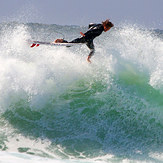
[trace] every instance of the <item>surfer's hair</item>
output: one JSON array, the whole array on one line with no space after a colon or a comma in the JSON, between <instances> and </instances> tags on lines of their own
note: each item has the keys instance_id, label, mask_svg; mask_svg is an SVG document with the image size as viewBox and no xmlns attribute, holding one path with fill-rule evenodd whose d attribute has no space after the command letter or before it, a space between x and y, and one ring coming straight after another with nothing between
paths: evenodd
<instances>
[{"instance_id":1,"label":"surfer's hair","mask_svg":"<svg viewBox=\"0 0 163 163\"><path fill-rule=\"evenodd\" d=\"M115 25L113 23L108 20L110 19L108 19L103 22L102 23L104 26L109 27L113 27Z\"/></svg>"}]
</instances>

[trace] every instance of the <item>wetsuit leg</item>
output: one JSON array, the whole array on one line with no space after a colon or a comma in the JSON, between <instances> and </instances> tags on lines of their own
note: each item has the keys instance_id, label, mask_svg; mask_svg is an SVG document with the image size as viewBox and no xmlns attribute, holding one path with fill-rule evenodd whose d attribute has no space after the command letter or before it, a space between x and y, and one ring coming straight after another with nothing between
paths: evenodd
<instances>
[{"instance_id":1,"label":"wetsuit leg","mask_svg":"<svg viewBox=\"0 0 163 163\"><path fill-rule=\"evenodd\" d=\"M86 42L84 37L80 37L82 38L78 38L71 41L68 43L85 43Z\"/></svg>"},{"instance_id":2,"label":"wetsuit leg","mask_svg":"<svg viewBox=\"0 0 163 163\"><path fill-rule=\"evenodd\" d=\"M89 40L89 41L84 38L86 37L83 37L75 39L68 43L86 43L87 47L91 50L90 51L89 55L90 57L94 55L95 51L94 47L93 40Z\"/></svg>"},{"instance_id":3,"label":"wetsuit leg","mask_svg":"<svg viewBox=\"0 0 163 163\"><path fill-rule=\"evenodd\" d=\"M86 44L90 50L89 57L90 55L90 57L94 55L95 51L94 44L93 45L93 40L86 43Z\"/></svg>"}]
</instances>

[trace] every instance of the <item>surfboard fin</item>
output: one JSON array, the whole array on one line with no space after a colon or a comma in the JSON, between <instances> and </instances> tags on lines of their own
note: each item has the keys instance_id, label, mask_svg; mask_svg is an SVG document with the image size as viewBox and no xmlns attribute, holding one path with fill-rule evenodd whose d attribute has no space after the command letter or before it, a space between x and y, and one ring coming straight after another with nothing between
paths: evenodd
<instances>
[{"instance_id":1,"label":"surfboard fin","mask_svg":"<svg viewBox=\"0 0 163 163\"><path fill-rule=\"evenodd\" d=\"M38 47L40 45L38 44L33 43L31 46L31 48L34 47Z\"/></svg>"},{"instance_id":2,"label":"surfboard fin","mask_svg":"<svg viewBox=\"0 0 163 163\"><path fill-rule=\"evenodd\" d=\"M33 43L31 46L31 48L35 46L36 44Z\"/></svg>"}]
</instances>

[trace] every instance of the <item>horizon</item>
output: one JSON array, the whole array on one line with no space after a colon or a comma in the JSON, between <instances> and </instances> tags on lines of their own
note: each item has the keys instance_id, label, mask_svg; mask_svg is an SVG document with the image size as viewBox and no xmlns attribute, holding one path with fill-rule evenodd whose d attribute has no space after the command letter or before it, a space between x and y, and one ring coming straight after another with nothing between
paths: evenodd
<instances>
[{"instance_id":1,"label":"horizon","mask_svg":"<svg viewBox=\"0 0 163 163\"><path fill-rule=\"evenodd\" d=\"M25 23L31 23L50 24L63 25L86 26L92 22L99 23L108 18L114 23L116 27L127 24L135 25L146 28L163 30L162 8L163 4L163 0L136 0L138 1L124 0L123 2L116 0L101 0L103 1L92 0L88 1L84 0L83 1L69 0L68 2L65 0L55 1L57 0L47 0L46 2L42 0L32 2L32 0L13 0L9 3L8 1L2 0L0 4L3 7L0 11L0 22L11 22L15 21Z\"/></svg>"}]
</instances>

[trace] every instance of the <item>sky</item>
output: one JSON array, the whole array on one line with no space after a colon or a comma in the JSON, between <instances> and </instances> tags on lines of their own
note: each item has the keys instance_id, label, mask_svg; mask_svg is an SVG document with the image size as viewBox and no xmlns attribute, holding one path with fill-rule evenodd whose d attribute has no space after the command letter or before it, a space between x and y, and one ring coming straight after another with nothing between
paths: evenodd
<instances>
[{"instance_id":1,"label":"sky","mask_svg":"<svg viewBox=\"0 0 163 163\"><path fill-rule=\"evenodd\" d=\"M0 0L0 22L17 21L27 23L25 22L43 23L48 24L71 25L86 25L92 22L95 23L99 23L108 18L113 22L115 26L119 26L126 23L131 24L136 24L148 28L152 28L163 29L163 0Z\"/></svg>"}]
</instances>

